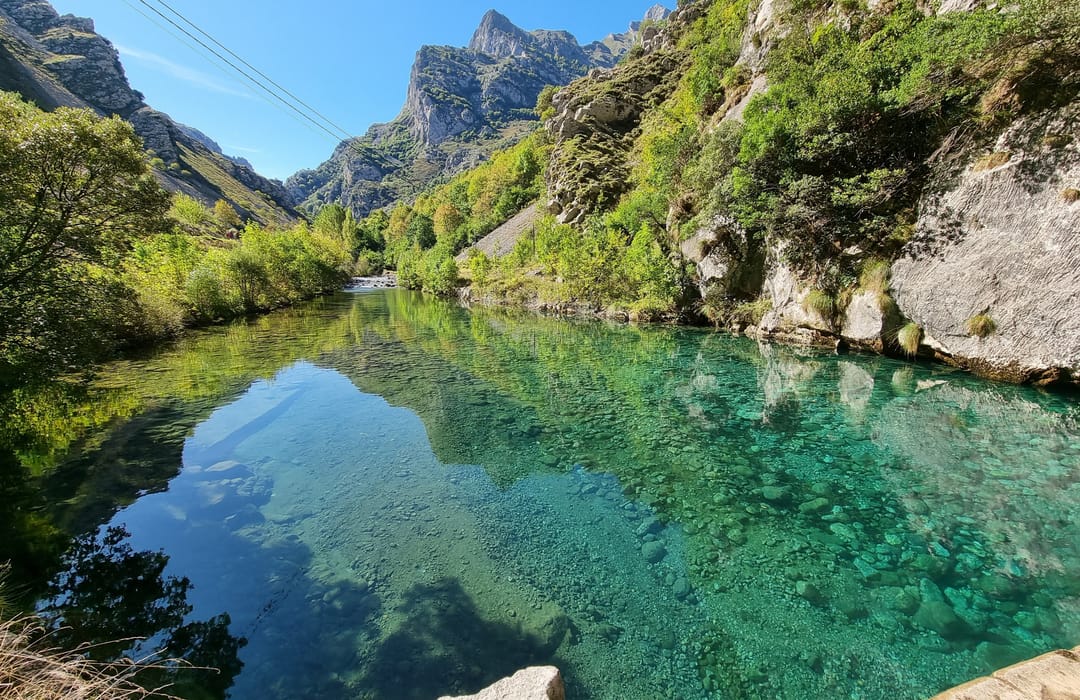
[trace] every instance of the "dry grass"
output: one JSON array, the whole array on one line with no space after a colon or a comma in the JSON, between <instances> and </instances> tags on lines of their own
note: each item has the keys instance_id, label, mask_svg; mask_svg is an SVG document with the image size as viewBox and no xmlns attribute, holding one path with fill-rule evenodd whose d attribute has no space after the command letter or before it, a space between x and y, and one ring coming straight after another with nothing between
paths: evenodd
<instances>
[{"instance_id":1,"label":"dry grass","mask_svg":"<svg viewBox=\"0 0 1080 700\"><path fill-rule=\"evenodd\" d=\"M1080 200L1080 190L1073 188L1066 188L1061 192L1061 196L1064 201L1070 204Z\"/></svg>"},{"instance_id":2,"label":"dry grass","mask_svg":"<svg viewBox=\"0 0 1080 700\"><path fill-rule=\"evenodd\" d=\"M998 151L983 155L976 160L972 167L972 172L981 172L991 170L1000 167L1009 161L1011 157L1010 153L1006 151Z\"/></svg>"},{"instance_id":3,"label":"dry grass","mask_svg":"<svg viewBox=\"0 0 1080 700\"><path fill-rule=\"evenodd\" d=\"M1064 147L1071 143L1073 139L1072 135L1059 133L1051 133L1044 136L1042 140L1042 145L1049 148L1055 149L1059 149Z\"/></svg>"},{"instance_id":4,"label":"dry grass","mask_svg":"<svg viewBox=\"0 0 1080 700\"><path fill-rule=\"evenodd\" d=\"M50 646L50 640L39 620L31 617L20 617L0 623L0 698L7 700L120 700L147 698L173 698L161 688L152 690L139 686L134 679L135 675L151 666L126 660L114 663L95 662L85 657L86 647L68 651Z\"/></svg>"}]
</instances>

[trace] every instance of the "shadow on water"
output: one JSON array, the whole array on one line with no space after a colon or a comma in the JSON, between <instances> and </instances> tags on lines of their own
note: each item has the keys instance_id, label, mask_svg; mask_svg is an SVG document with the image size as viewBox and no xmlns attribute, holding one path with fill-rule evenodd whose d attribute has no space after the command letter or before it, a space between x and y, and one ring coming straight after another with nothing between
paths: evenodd
<instances>
[{"instance_id":1,"label":"shadow on water","mask_svg":"<svg viewBox=\"0 0 1080 700\"><path fill-rule=\"evenodd\" d=\"M473 693L526 666L551 664L560 667L566 677L570 667L565 661L553 657L551 643L510 625L485 620L457 579L444 579L428 584L416 584L408 590L396 612L406 618L400 628L381 643L362 682L363 690L381 698L399 698L403 700L432 700L440 695ZM565 679L568 686L575 684L572 674Z\"/></svg>"}]
</instances>

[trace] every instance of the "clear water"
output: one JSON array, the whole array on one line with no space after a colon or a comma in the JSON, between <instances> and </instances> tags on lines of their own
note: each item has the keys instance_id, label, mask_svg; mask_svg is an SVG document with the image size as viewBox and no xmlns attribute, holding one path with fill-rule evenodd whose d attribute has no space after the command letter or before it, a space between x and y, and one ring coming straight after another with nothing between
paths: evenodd
<instances>
[{"instance_id":1,"label":"clear water","mask_svg":"<svg viewBox=\"0 0 1080 700\"><path fill-rule=\"evenodd\" d=\"M564 671L573 698L919 698L1042 651L1080 643L1080 409L1075 398L982 382L948 370L872 357L838 357L687 329L638 328L461 307L397 289L341 295L253 322L204 332L154 356L110 365L89 395L22 407L17 489L8 473L4 518L17 535L3 546L46 610L67 620L88 639L139 635L227 671L214 679L196 674L180 688L194 698L230 693L235 698L425 698L474 691L526 664L554 663Z\"/></svg>"}]
</instances>

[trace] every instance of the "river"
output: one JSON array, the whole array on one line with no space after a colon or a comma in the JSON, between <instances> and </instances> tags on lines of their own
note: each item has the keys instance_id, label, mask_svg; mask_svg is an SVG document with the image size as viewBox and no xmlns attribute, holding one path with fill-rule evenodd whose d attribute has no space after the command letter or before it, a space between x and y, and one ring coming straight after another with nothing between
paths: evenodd
<instances>
[{"instance_id":1,"label":"river","mask_svg":"<svg viewBox=\"0 0 1080 700\"><path fill-rule=\"evenodd\" d=\"M222 671L181 670L171 675L177 693L194 698L418 698L474 691L524 665L553 662L565 673L570 698L920 698L1045 650L1080 644L1080 405L1075 398L985 382L944 367L770 345L697 329L628 326L458 305L393 288L343 293L251 321L194 332L173 346L107 365L88 389L67 383L6 397L0 457L0 560L12 561L10 586L67 629L58 636L67 643L145 638L98 647L96 654L167 652Z\"/></svg>"}]
</instances>

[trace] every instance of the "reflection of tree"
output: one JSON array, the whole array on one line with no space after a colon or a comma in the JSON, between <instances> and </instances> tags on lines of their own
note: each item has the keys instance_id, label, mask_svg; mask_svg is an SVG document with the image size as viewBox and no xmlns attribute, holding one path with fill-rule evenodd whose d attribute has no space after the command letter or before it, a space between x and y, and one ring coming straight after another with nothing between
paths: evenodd
<instances>
[{"instance_id":1,"label":"reflection of tree","mask_svg":"<svg viewBox=\"0 0 1080 700\"><path fill-rule=\"evenodd\" d=\"M69 648L87 644L89 656L102 660L116 659L134 647L161 657L182 659L198 668L151 669L142 680L148 684L175 683L174 692L199 688L199 697L222 697L242 666L237 653L247 640L229 635L229 615L223 614L206 621L184 623L184 618L193 610L186 597L191 584L188 579L164 575L169 558L163 552L135 551L126 540L130 535L123 527L111 527L100 537L88 536L77 539L65 558L66 570L51 583L50 598L41 613L54 624L57 643ZM140 646L135 638L148 640Z\"/></svg>"}]
</instances>

